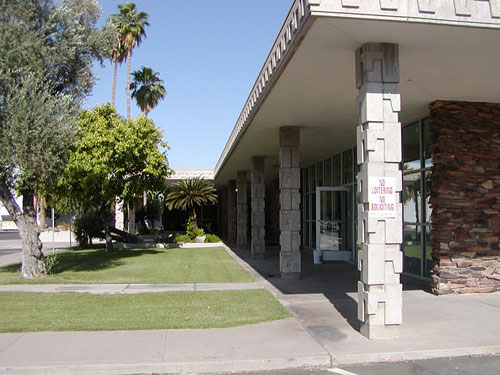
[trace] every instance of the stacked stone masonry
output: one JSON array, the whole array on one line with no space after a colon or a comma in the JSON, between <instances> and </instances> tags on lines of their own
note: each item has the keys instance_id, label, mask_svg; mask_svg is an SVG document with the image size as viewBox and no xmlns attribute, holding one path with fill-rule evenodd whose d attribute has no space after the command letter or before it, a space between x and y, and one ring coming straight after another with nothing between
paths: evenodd
<instances>
[{"instance_id":1,"label":"stacked stone masonry","mask_svg":"<svg viewBox=\"0 0 500 375\"><path fill-rule=\"evenodd\" d=\"M358 318L362 321L361 332L369 338L397 337L402 319L402 287L400 283L400 274L402 270L402 254L400 250L402 239L402 206L398 194L401 190L401 126L399 122L400 96L396 86L399 81L398 46L393 44L377 43L367 43L356 51L356 83L359 90L358 103L358 112L360 123L357 129L357 161L361 166L357 177L360 200L358 207L358 242L360 246L358 254L358 267L360 271L360 280L358 284ZM395 206L394 217L374 217L369 209L372 203L369 192L371 178L388 178L394 181Z\"/></svg>"},{"instance_id":2,"label":"stacked stone masonry","mask_svg":"<svg viewBox=\"0 0 500 375\"><path fill-rule=\"evenodd\" d=\"M251 183L251 253L253 259L263 259L265 255L265 185L264 176L265 158L262 156L252 156Z\"/></svg>"},{"instance_id":3,"label":"stacked stone masonry","mask_svg":"<svg viewBox=\"0 0 500 375\"><path fill-rule=\"evenodd\" d=\"M279 177L280 199L280 243L281 247L280 256L280 271L283 279L300 279L301 265L300 247L301 241L300 231L301 227L300 194L300 169L299 165L300 159L299 147L300 141L300 131L298 127L282 127L280 130L280 164Z\"/></svg>"},{"instance_id":4,"label":"stacked stone masonry","mask_svg":"<svg viewBox=\"0 0 500 375\"><path fill-rule=\"evenodd\" d=\"M433 160L431 183L432 226L433 258L432 287L435 294L466 293L484 293L500 291L500 250L499 246L500 232L500 104L462 102L436 101L430 105L430 123L431 141L430 150Z\"/></svg>"}]
</instances>

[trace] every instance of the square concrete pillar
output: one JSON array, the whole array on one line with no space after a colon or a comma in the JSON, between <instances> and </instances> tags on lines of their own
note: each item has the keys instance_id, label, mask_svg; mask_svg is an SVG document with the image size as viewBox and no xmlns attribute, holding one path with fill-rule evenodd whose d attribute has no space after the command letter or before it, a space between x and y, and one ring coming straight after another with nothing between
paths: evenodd
<instances>
[{"instance_id":1,"label":"square concrete pillar","mask_svg":"<svg viewBox=\"0 0 500 375\"><path fill-rule=\"evenodd\" d=\"M360 171L357 176L357 183L360 199L358 206L358 267L361 273L358 285L358 317L361 322L361 333L370 339L399 337L399 326L402 321L402 286L399 281L402 270L402 205L400 201L400 194L402 187L402 174L400 169L401 155L401 124L399 123L400 97L397 87L399 80L399 68L398 45L382 43L368 43L356 50L356 83L360 93L357 100L360 125L357 128L357 161L360 166Z\"/></svg>"},{"instance_id":2,"label":"square concrete pillar","mask_svg":"<svg viewBox=\"0 0 500 375\"><path fill-rule=\"evenodd\" d=\"M247 199L248 171L238 171L237 174L237 210L236 215L237 237L237 247L243 249L248 247L248 217L247 206L248 204Z\"/></svg>"},{"instance_id":3,"label":"square concrete pillar","mask_svg":"<svg viewBox=\"0 0 500 375\"><path fill-rule=\"evenodd\" d=\"M252 230L251 237L251 251L253 259L263 259L265 256L265 183L264 178L265 160L263 156L252 156L251 179L251 226Z\"/></svg>"},{"instance_id":4,"label":"square concrete pillar","mask_svg":"<svg viewBox=\"0 0 500 375\"><path fill-rule=\"evenodd\" d=\"M282 279L299 279L301 271L300 236L300 220L301 216L300 207L300 169L299 165L300 159L299 147L300 143L300 129L297 127L280 127L280 162L279 177L280 199L280 270Z\"/></svg>"},{"instance_id":5,"label":"square concrete pillar","mask_svg":"<svg viewBox=\"0 0 500 375\"><path fill-rule=\"evenodd\" d=\"M236 220L237 212L237 194L236 190L237 186L236 184L236 180L228 180L228 187L227 200L228 198L227 207L227 223L228 227L227 229L228 233L227 236L229 244L235 244L237 237L237 224Z\"/></svg>"}]
</instances>

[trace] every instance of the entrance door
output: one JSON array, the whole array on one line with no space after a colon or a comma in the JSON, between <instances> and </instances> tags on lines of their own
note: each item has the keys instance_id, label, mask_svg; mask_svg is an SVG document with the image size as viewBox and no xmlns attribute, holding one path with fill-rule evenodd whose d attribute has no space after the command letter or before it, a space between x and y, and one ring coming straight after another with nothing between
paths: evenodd
<instances>
[{"instance_id":1,"label":"entrance door","mask_svg":"<svg viewBox=\"0 0 500 375\"><path fill-rule=\"evenodd\" d=\"M352 261L353 257L351 242L348 235L348 225L350 225L347 215L347 195L350 189L343 187L316 187L316 246L317 250L323 250L323 261L331 260L348 261Z\"/></svg>"}]
</instances>

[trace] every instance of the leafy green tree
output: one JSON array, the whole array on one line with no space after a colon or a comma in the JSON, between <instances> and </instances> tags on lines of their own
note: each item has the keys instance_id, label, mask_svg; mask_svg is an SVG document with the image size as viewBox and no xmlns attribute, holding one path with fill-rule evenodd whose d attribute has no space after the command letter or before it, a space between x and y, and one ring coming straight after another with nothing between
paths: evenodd
<instances>
[{"instance_id":1,"label":"leafy green tree","mask_svg":"<svg viewBox=\"0 0 500 375\"><path fill-rule=\"evenodd\" d=\"M22 277L29 278L41 276L47 272L43 262L42 245L38 235L33 200L35 192L42 194L57 179L66 158L68 146L73 142L76 133L78 109L85 96L90 93L93 83L92 64L95 59L102 60L116 31L108 27L100 28L96 26L100 16L100 8L96 0L0 0L0 114L0 199L19 228L22 241ZM17 204L14 197L23 193L23 209Z\"/></svg>"},{"instance_id":2,"label":"leafy green tree","mask_svg":"<svg viewBox=\"0 0 500 375\"><path fill-rule=\"evenodd\" d=\"M132 73L133 77L133 81L130 85L130 89L133 90L131 96L136 99L137 104L141 109L144 115L147 117L148 113L165 97L166 91L163 85L163 80L159 78L159 73L154 71L149 67L143 67L141 69Z\"/></svg>"},{"instance_id":3,"label":"leafy green tree","mask_svg":"<svg viewBox=\"0 0 500 375\"><path fill-rule=\"evenodd\" d=\"M195 207L210 204L215 204L217 201L217 196L214 184L200 177L196 177L189 179L180 181L172 185L172 191L167 194L165 202L168 209L180 209L186 211L191 209L190 218L193 222L193 227L197 228Z\"/></svg>"},{"instance_id":4,"label":"leafy green tree","mask_svg":"<svg viewBox=\"0 0 500 375\"><path fill-rule=\"evenodd\" d=\"M103 218L108 217L117 197L127 203L140 197L144 191L151 192L164 191L165 179L170 173L165 152L159 149L168 147L162 140L162 134L155 126L152 120L140 116L135 120L123 120L109 103L101 106L97 106L91 111L84 110L80 113L79 122L80 126L77 141L70 151L69 158L64 170L64 174L59 184L58 193L63 196L70 193L72 200L84 205L89 209L94 209L100 212ZM105 226L107 249L112 251L112 244L108 225Z\"/></svg>"},{"instance_id":5,"label":"leafy green tree","mask_svg":"<svg viewBox=\"0 0 500 375\"><path fill-rule=\"evenodd\" d=\"M130 71L132 50L141 43L143 37L146 37L145 27L150 25L147 20L148 14L144 12L137 12L135 3L127 2L124 4L118 4L119 13L111 15L109 19L112 24L116 27L119 33L121 43L126 52L127 66L126 94L127 98L127 119L130 119Z\"/></svg>"}]
</instances>

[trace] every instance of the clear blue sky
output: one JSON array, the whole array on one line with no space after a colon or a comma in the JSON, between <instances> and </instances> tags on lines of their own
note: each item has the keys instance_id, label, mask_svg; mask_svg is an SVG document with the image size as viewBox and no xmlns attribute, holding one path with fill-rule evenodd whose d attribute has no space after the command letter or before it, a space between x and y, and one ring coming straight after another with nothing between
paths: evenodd
<instances>
[{"instance_id":1,"label":"clear blue sky","mask_svg":"<svg viewBox=\"0 0 500 375\"><path fill-rule=\"evenodd\" d=\"M146 30L147 36L138 48L133 51L131 72L147 65L161 74L168 96L148 115L163 132L164 138L171 148L168 152L169 165L173 168L214 168L259 72L293 0L136 0L137 10L148 12L150 25ZM111 101L112 75L112 65L108 60L103 68L97 65L94 70L99 79L84 106L91 107L98 103ZM118 68L116 107L120 114L126 116L126 97L125 93L126 63ZM110 14L118 12L117 5L126 1L100 0L104 21ZM132 98L131 104L132 116L136 116L140 111Z\"/></svg>"}]
</instances>

